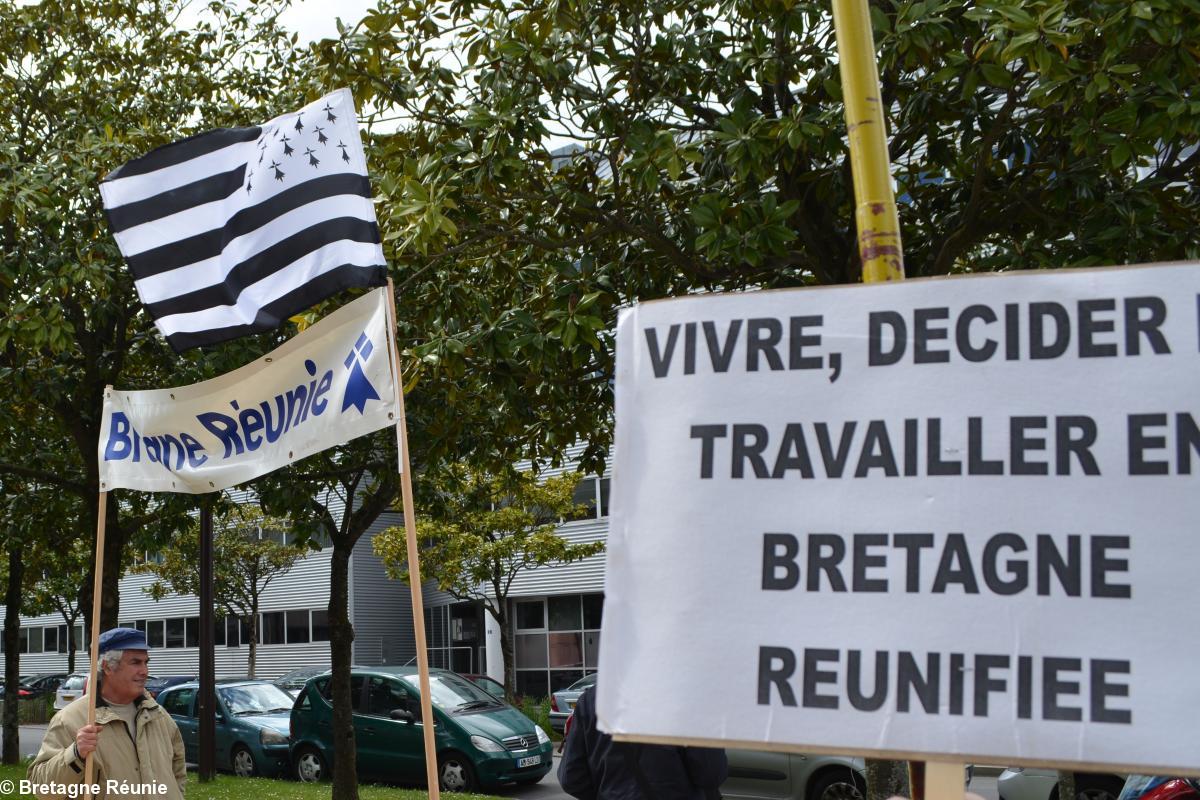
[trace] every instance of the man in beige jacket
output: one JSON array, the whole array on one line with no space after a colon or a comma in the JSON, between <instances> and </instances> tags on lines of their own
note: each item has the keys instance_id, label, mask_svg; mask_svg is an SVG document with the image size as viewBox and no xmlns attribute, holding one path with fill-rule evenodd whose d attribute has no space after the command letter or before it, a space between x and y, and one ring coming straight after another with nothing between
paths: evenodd
<instances>
[{"instance_id":1,"label":"man in beige jacket","mask_svg":"<svg viewBox=\"0 0 1200 800\"><path fill-rule=\"evenodd\" d=\"M128 628L117 628L104 632L99 638L100 674L95 724L87 725L88 695L81 696L53 717L28 775L36 795L44 800L83 797L85 757L94 752L92 781L95 798L121 798L125 800L183 800L186 774L183 739L174 720L144 689L149 663L148 649L144 632Z\"/></svg>"}]
</instances>

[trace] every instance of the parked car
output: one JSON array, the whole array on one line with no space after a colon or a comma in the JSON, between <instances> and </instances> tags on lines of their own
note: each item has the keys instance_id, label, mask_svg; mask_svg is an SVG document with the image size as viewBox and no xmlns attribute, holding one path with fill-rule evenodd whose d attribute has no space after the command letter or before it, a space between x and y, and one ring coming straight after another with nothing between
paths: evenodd
<instances>
[{"instance_id":1,"label":"parked car","mask_svg":"<svg viewBox=\"0 0 1200 800\"><path fill-rule=\"evenodd\" d=\"M19 675L19 684L23 684L27 680L34 676L26 675ZM3 697L5 693L5 682L0 678L0 697Z\"/></svg>"},{"instance_id":2,"label":"parked car","mask_svg":"<svg viewBox=\"0 0 1200 800\"><path fill-rule=\"evenodd\" d=\"M446 791L474 791L507 783L530 784L539 782L552 767L552 750L549 736L522 713L453 672L438 669L430 671L431 700L436 721L435 732L440 786ZM414 667L366 667L351 670L352 702L359 778L423 785L426 775L418 673ZM331 687L332 675L323 675L310 680L297 699L291 715L292 761L296 778L308 782L328 779L333 758Z\"/></svg>"},{"instance_id":3,"label":"parked car","mask_svg":"<svg viewBox=\"0 0 1200 800\"><path fill-rule=\"evenodd\" d=\"M262 775L270 777L286 774L289 760L289 726L292 698L269 681L261 680L219 681L216 686L216 766L242 776ZM199 724L197 713L198 682L191 682L164 689L157 699L159 703L176 721L183 737L186 757L189 762L198 762Z\"/></svg>"},{"instance_id":4,"label":"parked car","mask_svg":"<svg viewBox=\"0 0 1200 800\"><path fill-rule=\"evenodd\" d=\"M197 681L197 677L193 675L191 676L149 676L145 684L145 689L149 692L151 696L157 698L158 694L168 688L185 683Z\"/></svg>"},{"instance_id":5,"label":"parked car","mask_svg":"<svg viewBox=\"0 0 1200 800\"><path fill-rule=\"evenodd\" d=\"M595 685L597 674L592 673L575 682L565 689L552 693L549 716L551 727L560 733L564 732L566 720L571 714L578 699L586 689Z\"/></svg>"},{"instance_id":6,"label":"parked car","mask_svg":"<svg viewBox=\"0 0 1200 800\"><path fill-rule=\"evenodd\" d=\"M720 788L721 796L733 800L770 798L774 800L862 800L865 796L865 764L863 759L846 756L769 752L749 750L726 749L729 765L729 777ZM963 786L969 786L973 775L973 765L965 765Z\"/></svg>"},{"instance_id":7,"label":"parked car","mask_svg":"<svg viewBox=\"0 0 1200 800\"><path fill-rule=\"evenodd\" d=\"M1003 771L997 780L997 788L1000 800L1058 800L1058 773L1054 770L1032 768L1010 767ZM1125 776L1111 773L1075 773L1076 794L1078 798L1089 800L1118 800L1125 782Z\"/></svg>"},{"instance_id":8,"label":"parked car","mask_svg":"<svg viewBox=\"0 0 1200 800\"><path fill-rule=\"evenodd\" d=\"M68 676L66 680L57 688L54 709L59 710L64 708L77 698L86 693L86 684L89 677L87 673L76 673Z\"/></svg>"},{"instance_id":9,"label":"parked car","mask_svg":"<svg viewBox=\"0 0 1200 800\"><path fill-rule=\"evenodd\" d=\"M502 701L506 701L506 696L505 687L500 683L489 676L480 674L476 674L458 673L463 677L475 684L494 697Z\"/></svg>"},{"instance_id":10,"label":"parked car","mask_svg":"<svg viewBox=\"0 0 1200 800\"><path fill-rule=\"evenodd\" d=\"M18 696L23 699L29 699L42 696L56 692L59 687L69 676L65 673L45 673L31 676L21 681L18 692Z\"/></svg>"},{"instance_id":11,"label":"parked car","mask_svg":"<svg viewBox=\"0 0 1200 800\"><path fill-rule=\"evenodd\" d=\"M294 699L307 682L311 678L329 671L327 667L320 666L316 667L300 667L287 673L274 680L274 685L287 693Z\"/></svg>"}]
</instances>

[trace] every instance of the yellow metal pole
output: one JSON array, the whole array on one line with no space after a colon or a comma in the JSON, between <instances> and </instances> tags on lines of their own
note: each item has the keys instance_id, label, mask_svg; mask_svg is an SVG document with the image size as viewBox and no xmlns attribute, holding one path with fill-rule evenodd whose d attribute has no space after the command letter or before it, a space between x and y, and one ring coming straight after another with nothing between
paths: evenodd
<instances>
[{"instance_id":1,"label":"yellow metal pole","mask_svg":"<svg viewBox=\"0 0 1200 800\"><path fill-rule=\"evenodd\" d=\"M856 204L856 222L864 282L900 281L905 277L899 223L890 170L890 162L868 0L832 0ZM962 800L964 767L961 763L938 761L910 762L910 791L914 800Z\"/></svg>"},{"instance_id":2,"label":"yellow metal pole","mask_svg":"<svg viewBox=\"0 0 1200 800\"><path fill-rule=\"evenodd\" d=\"M889 156L870 16L867 0L832 0L856 202L856 222L864 282L894 281L905 278L898 217L889 166Z\"/></svg>"}]
</instances>

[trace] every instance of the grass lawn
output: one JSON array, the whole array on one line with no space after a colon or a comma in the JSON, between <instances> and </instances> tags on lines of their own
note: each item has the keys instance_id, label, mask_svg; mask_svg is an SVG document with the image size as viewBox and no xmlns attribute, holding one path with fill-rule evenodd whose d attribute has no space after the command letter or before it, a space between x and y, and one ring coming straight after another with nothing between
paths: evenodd
<instances>
[{"instance_id":1,"label":"grass lawn","mask_svg":"<svg viewBox=\"0 0 1200 800\"><path fill-rule=\"evenodd\" d=\"M262 778L242 778L220 773L213 782L201 784L193 771L189 776L186 792L187 800L242 800L249 797L259 800L327 800L331 795L330 784L305 784L294 781ZM360 793L361 800L426 800L429 794L423 789L405 789L373 785L361 785ZM18 790L21 780L26 778L27 764L15 765L0 765L0 790L9 788L2 781L12 781ZM478 794L443 795L463 800L504 800L495 796ZM14 792L3 794L5 799L35 800L32 795Z\"/></svg>"}]
</instances>

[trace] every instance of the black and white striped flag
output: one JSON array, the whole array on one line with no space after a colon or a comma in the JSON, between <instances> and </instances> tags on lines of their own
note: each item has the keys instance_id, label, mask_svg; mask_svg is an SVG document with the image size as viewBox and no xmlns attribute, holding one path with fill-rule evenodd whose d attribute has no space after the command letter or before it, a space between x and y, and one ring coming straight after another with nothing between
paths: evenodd
<instances>
[{"instance_id":1,"label":"black and white striped flag","mask_svg":"<svg viewBox=\"0 0 1200 800\"><path fill-rule=\"evenodd\" d=\"M292 315L346 288L385 285L386 270L351 93L344 88L257 127L213 130L161 147L113 171L100 186L113 234L133 273L140 299L175 352L273 329Z\"/></svg>"}]
</instances>

